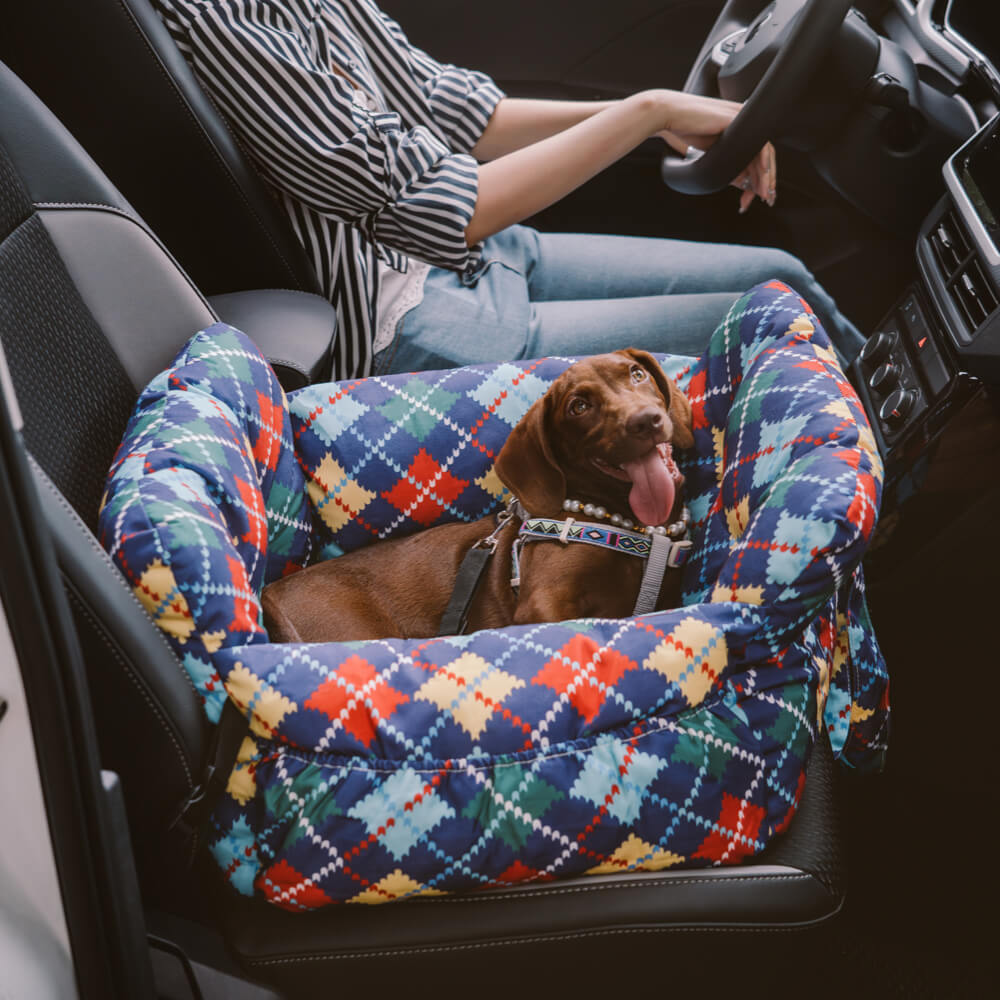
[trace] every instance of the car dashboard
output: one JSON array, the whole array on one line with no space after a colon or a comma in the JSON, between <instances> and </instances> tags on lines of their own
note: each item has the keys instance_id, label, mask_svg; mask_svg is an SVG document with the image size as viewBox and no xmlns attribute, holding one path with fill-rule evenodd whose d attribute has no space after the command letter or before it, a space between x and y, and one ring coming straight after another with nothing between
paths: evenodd
<instances>
[{"instance_id":1,"label":"car dashboard","mask_svg":"<svg viewBox=\"0 0 1000 1000\"><path fill-rule=\"evenodd\" d=\"M981 126L945 160L941 172L941 196L920 225L915 248L917 275L878 324L851 368L852 378L864 402L886 464L887 499L890 509L896 500L895 490L929 451L956 414L1000 379L1000 129L996 103L1000 96L1000 73L983 51L991 51L996 40L985 31L988 14L970 0L913 3L895 0L896 18L886 17L887 30L917 39L925 56L966 84L951 95L966 100ZM978 30L973 42L955 29Z\"/></svg>"}]
</instances>

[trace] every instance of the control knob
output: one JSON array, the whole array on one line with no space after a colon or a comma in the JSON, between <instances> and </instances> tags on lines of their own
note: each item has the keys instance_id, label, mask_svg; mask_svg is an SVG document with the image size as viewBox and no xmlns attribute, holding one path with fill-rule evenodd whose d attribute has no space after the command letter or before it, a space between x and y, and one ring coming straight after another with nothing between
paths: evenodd
<instances>
[{"instance_id":1,"label":"control knob","mask_svg":"<svg viewBox=\"0 0 1000 1000\"><path fill-rule=\"evenodd\" d=\"M879 411L879 417L890 430L897 430L905 423L906 419L912 411L917 398L917 393L910 388L897 389L890 393L883 403Z\"/></svg>"},{"instance_id":2,"label":"control knob","mask_svg":"<svg viewBox=\"0 0 1000 1000\"><path fill-rule=\"evenodd\" d=\"M869 380L869 386L872 390L880 395L886 395L896 388L900 379L900 369L890 362L885 362L876 369Z\"/></svg>"},{"instance_id":3,"label":"control knob","mask_svg":"<svg viewBox=\"0 0 1000 1000\"><path fill-rule=\"evenodd\" d=\"M887 359L898 338L896 331L879 331L872 335L865 343L859 354L860 359L866 366L873 367Z\"/></svg>"}]
</instances>

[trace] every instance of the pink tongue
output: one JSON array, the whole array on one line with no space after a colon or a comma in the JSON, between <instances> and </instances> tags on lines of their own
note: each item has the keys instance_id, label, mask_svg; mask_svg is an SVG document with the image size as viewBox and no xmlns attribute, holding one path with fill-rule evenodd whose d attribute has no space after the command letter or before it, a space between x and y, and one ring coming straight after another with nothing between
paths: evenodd
<instances>
[{"instance_id":1,"label":"pink tongue","mask_svg":"<svg viewBox=\"0 0 1000 1000\"><path fill-rule=\"evenodd\" d=\"M674 504L675 494L674 483L658 450L654 447L644 456L631 462L624 463L622 467L633 483L629 498L631 509L642 524L649 525L660 525L669 517Z\"/></svg>"}]
</instances>

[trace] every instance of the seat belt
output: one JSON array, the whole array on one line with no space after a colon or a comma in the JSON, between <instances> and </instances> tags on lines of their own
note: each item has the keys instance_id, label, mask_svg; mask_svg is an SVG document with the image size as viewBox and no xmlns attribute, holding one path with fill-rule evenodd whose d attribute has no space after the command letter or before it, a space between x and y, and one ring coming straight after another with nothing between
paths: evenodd
<instances>
[{"instance_id":1,"label":"seat belt","mask_svg":"<svg viewBox=\"0 0 1000 1000\"><path fill-rule=\"evenodd\" d=\"M219 720L213 733L200 783L194 788L168 828L168 832L178 834L184 841L197 843L199 833L220 796L225 790L230 776L236 764L239 751L244 739L249 733L249 721L231 698L227 697ZM192 850L191 859L196 851Z\"/></svg>"}]
</instances>

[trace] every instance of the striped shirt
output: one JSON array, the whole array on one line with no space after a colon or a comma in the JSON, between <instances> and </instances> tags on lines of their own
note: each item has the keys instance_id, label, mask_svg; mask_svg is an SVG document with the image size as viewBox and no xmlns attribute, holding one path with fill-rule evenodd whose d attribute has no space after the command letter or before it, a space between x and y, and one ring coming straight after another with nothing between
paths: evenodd
<instances>
[{"instance_id":1,"label":"striped shirt","mask_svg":"<svg viewBox=\"0 0 1000 1000\"><path fill-rule=\"evenodd\" d=\"M453 270L474 272L480 261L481 246L467 247L464 233L475 207L478 190L477 163L470 154L503 94L486 75L439 63L409 44L400 27L368 0L153 0L171 35L289 215L293 228L312 258L323 289L338 311L339 331L335 349L334 378L352 377L369 373L379 300L380 264L405 272L408 255Z\"/></svg>"}]
</instances>

